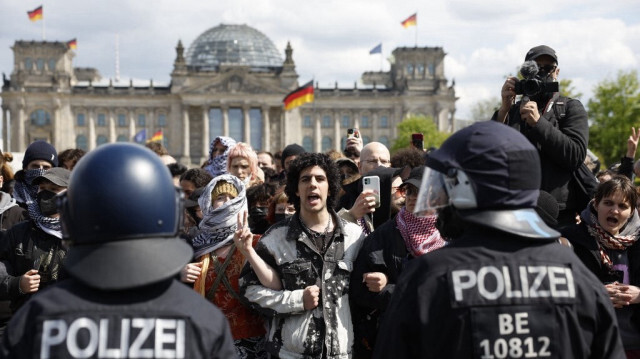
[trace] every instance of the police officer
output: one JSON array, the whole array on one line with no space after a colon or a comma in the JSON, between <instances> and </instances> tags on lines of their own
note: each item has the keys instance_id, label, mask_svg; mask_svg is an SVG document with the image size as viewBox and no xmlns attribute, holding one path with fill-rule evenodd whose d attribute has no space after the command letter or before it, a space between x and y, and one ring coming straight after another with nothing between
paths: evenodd
<instances>
[{"instance_id":1,"label":"police officer","mask_svg":"<svg viewBox=\"0 0 640 359\"><path fill-rule=\"evenodd\" d=\"M374 358L624 358L615 315L608 296L599 282L568 248L557 243L558 233L545 225L535 211L540 181L540 165L537 151L519 132L495 122L489 121L474 124L453 134L440 148L429 155L416 210L428 213L437 210L439 216L438 229L449 241L449 245L411 261L399 279L387 313L380 330Z\"/></svg>"},{"instance_id":2,"label":"police officer","mask_svg":"<svg viewBox=\"0 0 640 359\"><path fill-rule=\"evenodd\" d=\"M64 236L71 245L64 264L70 278L32 298L15 314L6 331L0 349L0 357L23 358L231 358L236 356L227 321L218 309L176 280L176 276L192 257L191 247L177 238L182 212L182 195L174 186L169 171L157 155L142 146L127 144L109 144L92 151L80 160L74 170L68 191L58 197Z\"/></svg>"}]
</instances>

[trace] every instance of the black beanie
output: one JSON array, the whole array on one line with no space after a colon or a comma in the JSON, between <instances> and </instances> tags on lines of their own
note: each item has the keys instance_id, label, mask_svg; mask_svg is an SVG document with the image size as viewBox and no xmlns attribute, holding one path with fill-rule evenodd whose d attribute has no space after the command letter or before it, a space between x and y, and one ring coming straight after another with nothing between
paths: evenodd
<instances>
[{"instance_id":1,"label":"black beanie","mask_svg":"<svg viewBox=\"0 0 640 359\"><path fill-rule=\"evenodd\" d=\"M284 168L285 159L290 156L298 155L304 153L306 153L305 149L301 146L297 144L293 144L287 145L282 152L281 163L282 167Z\"/></svg>"},{"instance_id":2,"label":"black beanie","mask_svg":"<svg viewBox=\"0 0 640 359\"><path fill-rule=\"evenodd\" d=\"M22 164L23 164L23 169L25 169L31 161L38 160L42 160L47 161L52 164L53 168L58 166L58 155L54 147L46 141L38 140L29 145L25 152Z\"/></svg>"}]
</instances>

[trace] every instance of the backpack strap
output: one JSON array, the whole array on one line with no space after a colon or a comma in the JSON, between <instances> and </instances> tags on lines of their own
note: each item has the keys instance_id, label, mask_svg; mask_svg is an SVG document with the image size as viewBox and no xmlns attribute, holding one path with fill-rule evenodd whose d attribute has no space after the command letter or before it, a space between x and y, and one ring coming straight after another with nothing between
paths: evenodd
<instances>
[{"instance_id":1,"label":"backpack strap","mask_svg":"<svg viewBox=\"0 0 640 359\"><path fill-rule=\"evenodd\" d=\"M553 106L553 110L556 118L559 121L563 120L566 115L566 107L567 103L572 99L570 98L558 95L554 102Z\"/></svg>"}]
</instances>

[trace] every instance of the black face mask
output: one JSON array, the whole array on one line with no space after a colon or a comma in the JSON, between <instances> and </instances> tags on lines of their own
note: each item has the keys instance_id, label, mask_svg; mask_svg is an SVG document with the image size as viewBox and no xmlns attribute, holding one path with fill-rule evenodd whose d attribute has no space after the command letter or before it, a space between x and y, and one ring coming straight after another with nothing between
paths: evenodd
<instances>
[{"instance_id":1,"label":"black face mask","mask_svg":"<svg viewBox=\"0 0 640 359\"><path fill-rule=\"evenodd\" d=\"M293 215L291 214L279 213L281 214L275 214L274 217L276 223L291 217Z\"/></svg>"},{"instance_id":2,"label":"black face mask","mask_svg":"<svg viewBox=\"0 0 640 359\"><path fill-rule=\"evenodd\" d=\"M460 236L464 233L464 229L466 224L459 215L455 209L451 206L447 206L438 210L438 217L436 223L436 227L445 241L450 241Z\"/></svg>"},{"instance_id":3,"label":"black face mask","mask_svg":"<svg viewBox=\"0 0 640 359\"><path fill-rule=\"evenodd\" d=\"M270 225L266 219L268 211L268 207L255 207L250 209L249 214L249 225L252 233L257 234L263 234L268 229Z\"/></svg>"},{"instance_id":4,"label":"black face mask","mask_svg":"<svg viewBox=\"0 0 640 359\"><path fill-rule=\"evenodd\" d=\"M58 211L55 195L56 197L57 193L46 190L44 190L37 193L37 201L42 215L46 216L50 216L59 212Z\"/></svg>"}]
</instances>

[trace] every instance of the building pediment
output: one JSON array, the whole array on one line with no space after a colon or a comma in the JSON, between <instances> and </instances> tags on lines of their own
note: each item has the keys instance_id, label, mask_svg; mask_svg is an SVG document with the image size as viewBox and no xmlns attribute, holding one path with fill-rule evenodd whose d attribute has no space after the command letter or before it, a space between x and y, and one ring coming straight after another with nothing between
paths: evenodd
<instances>
[{"instance_id":1,"label":"building pediment","mask_svg":"<svg viewBox=\"0 0 640 359\"><path fill-rule=\"evenodd\" d=\"M222 93L231 94L264 94L285 93L287 91L274 84L271 84L250 74L231 73L221 75L219 78L209 79L205 82L201 81L196 85L187 87L180 92L188 94L218 94ZM279 82L279 79L273 78L273 82Z\"/></svg>"}]
</instances>

